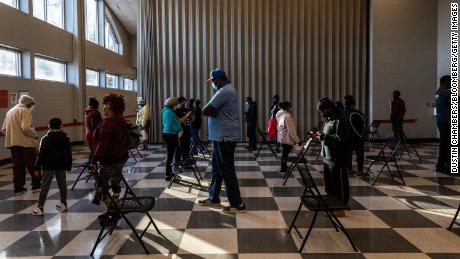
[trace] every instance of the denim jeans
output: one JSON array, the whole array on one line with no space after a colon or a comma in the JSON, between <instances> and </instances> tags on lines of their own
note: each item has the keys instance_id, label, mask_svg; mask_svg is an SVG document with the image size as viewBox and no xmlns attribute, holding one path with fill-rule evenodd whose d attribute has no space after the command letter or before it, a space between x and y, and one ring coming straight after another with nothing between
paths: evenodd
<instances>
[{"instance_id":1,"label":"denim jeans","mask_svg":"<svg viewBox=\"0 0 460 259\"><path fill-rule=\"evenodd\" d=\"M213 141L212 168L212 177L211 184L209 190L209 199L216 201L220 200L220 194L222 183L223 181L225 183L226 191L229 202L231 207L239 207L242 203L238 180L237 180L234 162L234 154L236 146L236 142L221 142Z\"/></svg>"}]
</instances>

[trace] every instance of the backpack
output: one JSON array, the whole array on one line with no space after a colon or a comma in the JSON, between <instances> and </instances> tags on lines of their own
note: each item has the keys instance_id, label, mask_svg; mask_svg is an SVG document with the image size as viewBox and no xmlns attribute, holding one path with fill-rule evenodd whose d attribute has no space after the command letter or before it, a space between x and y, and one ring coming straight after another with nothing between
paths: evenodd
<instances>
[{"instance_id":1,"label":"backpack","mask_svg":"<svg viewBox=\"0 0 460 259\"><path fill-rule=\"evenodd\" d=\"M133 125L129 123L128 124L128 138L127 136L128 142L128 150L135 149L140 145L141 141L142 134L140 132L138 128L138 126Z\"/></svg>"}]
</instances>

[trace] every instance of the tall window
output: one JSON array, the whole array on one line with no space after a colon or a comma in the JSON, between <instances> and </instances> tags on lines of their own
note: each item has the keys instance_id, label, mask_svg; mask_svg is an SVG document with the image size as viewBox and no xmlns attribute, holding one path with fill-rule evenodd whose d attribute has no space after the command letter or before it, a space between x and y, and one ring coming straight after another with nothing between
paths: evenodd
<instances>
[{"instance_id":1,"label":"tall window","mask_svg":"<svg viewBox=\"0 0 460 259\"><path fill-rule=\"evenodd\" d=\"M64 28L64 5L63 0L33 0L33 15L38 18L43 20L60 28Z\"/></svg>"},{"instance_id":2,"label":"tall window","mask_svg":"<svg viewBox=\"0 0 460 259\"><path fill-rule=\"evenodd\" d=\"M107 73L106 76L106 86L107 88L111 88L118 89L119 88L118 77L119 76Z\"/></svg>"},{"instance_id":3,"label":"tall window","mask_svg":"<svg viewBox=\"0 0 460 259\"><path fill-rule=\"evenodd\" d=\"M4 75L13 76L21 76L20 52L12 50L4 49L0 48L0 74Z\"/></svg>"},{"instance_id":4,"label":"tall window","mask_svg":"<svg viewBox=\"0 0 460 259\"><path fill-rule=\"evenodd\" d=\"M134 89L134 80L133 80L129 78L124 78L124 90L126 90L133 91Z\"/></svg>"},{"instance_id":5,"label":"tall window","mask_svg":"<svg viewBox=\"0 0 460 259\"><path fill-rule=\"evenodd\" d=\"M122 51L121 50L120 43L114 30L113 29L112 25L110 23L106 18L105 21L105 47L110 50L115 52L121 54Z\"/></svg>"},{"instance_id":6,"label":"tall window","mask_svg":"<svg viewBox=\"0 0 460 259\"><path fill-rule=\"evenodd\" d=\"M88 85L95 86L99 86L99 72L95 70L90 69L86 69L86 84Z\"/></svg>"},{"instance_id":7,"label":"tall window","mask_svg":"<svg viewBox=\"0 0 460 259\"><path fill-rule=\"evenodd\" d=\"M86 27L86 39L97 44L99 42L98 37L98 13L97 0L85 0L85 5L86 13L85 11Z\"/></svg>"},{"instance_id":8,"label":"tall window","mask_svg":"<svg viewBox=\"0 0 460 259\"><path fill-rule=\"evenodd\" d=\"M12 7L17 8L18 8L18 4L17 0L0 0L0 3L3 3Z\"/></svg>"},{"instance_id":9,"label":"tall window","mask_svg":"<svg viewBox=\"0 0 460 259\"><path fill-rule=\"evenodd\" d=\"M35 79L47 80L54 81L62 82L66 82L66 64L63 62L53 60L45 58L37 57L35 57Z\"/></svg>"}]
</instances>

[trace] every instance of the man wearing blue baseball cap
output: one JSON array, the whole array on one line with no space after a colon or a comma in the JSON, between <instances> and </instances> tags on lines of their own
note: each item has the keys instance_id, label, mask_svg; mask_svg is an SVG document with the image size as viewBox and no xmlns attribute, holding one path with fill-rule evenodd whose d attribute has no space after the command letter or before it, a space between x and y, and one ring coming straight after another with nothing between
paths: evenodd
<instances>
[{"instance_id":1,"label":"man wearing blue baseball cap","mask_svg":"<svg viewBox=\"0 0 460 259\"><path fill-rule=\"evenodd\" d=\"M207 105L203 109L203 115L208 117L208 137L213 143L212 172L212 178L207 199L201 200L198 203L203 206L221 206L220 199L220 194L222 182L224 182L230 206L222 208L224 213L237 213L246 212L246 208L241 198L240 191L235 169L234 160L234 155L237 142L240 141L240 124L238 94L227 77L224 71L220 69L216 69L211 72L211 76L207 81L212 83L212 86L215 91L214 95Z\"/></svg>"}]
</instances>

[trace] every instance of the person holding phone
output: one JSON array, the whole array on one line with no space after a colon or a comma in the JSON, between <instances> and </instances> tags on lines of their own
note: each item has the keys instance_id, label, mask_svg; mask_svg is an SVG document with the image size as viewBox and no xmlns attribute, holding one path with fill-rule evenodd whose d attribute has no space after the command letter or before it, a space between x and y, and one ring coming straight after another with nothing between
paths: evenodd
<instances>
[{"instance_id":1,"label":"person holding phone","mask_svg":"<svg viewBox=\"0 0 460 259\"><path fill-rule=\"evenodd\" d=\"M335 196L346 203L348 202L350 195L350 190L347 168L347 161L349 149L347 147L350 141L349 132L349 126L346 119L329 98L326 97L319 100L317 108L321 113L325 121L323 131L313 133L313 137L321 141L322 143L322 147L321 154L323 158L324 168L325 189L328 196ZM338 216L345 216L345 211L339 211L335 214Z\"/></svg>"},{"instance_id":2,"label":"person holding phone","mask_svg":"<svg viewBox=\"0 0 460 259\"><path fill-rule=\"evenodd\" d=\"M182 128L183 129L182 133L179 137L179 147L176 151L176 164L180 161L185 161L188 155L190 150L191 136L191 121L193 113L187 106L188 102L184 96L177 98L178 103L175 112L178 118L180 119Z\"/></svg>"}]
</instances>

